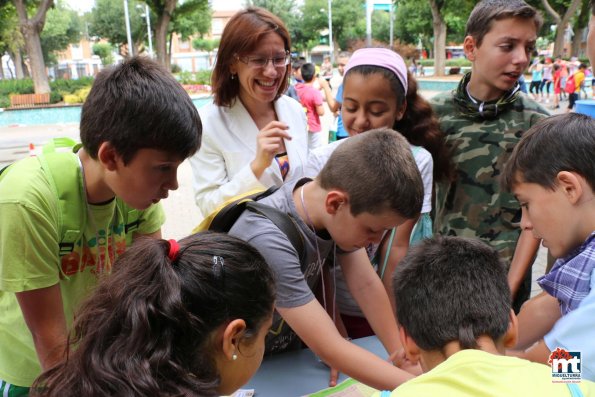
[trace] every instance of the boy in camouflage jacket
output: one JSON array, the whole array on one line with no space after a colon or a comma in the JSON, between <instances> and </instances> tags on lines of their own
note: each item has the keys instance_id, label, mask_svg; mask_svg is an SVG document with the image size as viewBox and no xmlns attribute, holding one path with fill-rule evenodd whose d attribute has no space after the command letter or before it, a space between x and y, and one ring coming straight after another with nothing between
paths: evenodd
<instances>
[{"instance_id":1,"label":"boy in camouflage jacket","mask_svg":"<svg viewBox=\"0 0 595 397\"><path fill-rule=\"evenodd\" d=\"M464 76L456 90L436 96L431 101L440 121L456 170L455 180L440 183L436 186L435 231L440 234L480 238L496 249L510 268L508 279L515 300L514 307L516 312L529 295L531 284L530 269L540 242L519 228L520 208L512 194L501 191L498 180L503 166L524 131L548 115L547 111L520 91L518 81L529 62L542 21L537 11L523 1L485 0L476 5L468 20L464 48L466 56L472 63L472 71Z\"/></svg>"}]
</instances>

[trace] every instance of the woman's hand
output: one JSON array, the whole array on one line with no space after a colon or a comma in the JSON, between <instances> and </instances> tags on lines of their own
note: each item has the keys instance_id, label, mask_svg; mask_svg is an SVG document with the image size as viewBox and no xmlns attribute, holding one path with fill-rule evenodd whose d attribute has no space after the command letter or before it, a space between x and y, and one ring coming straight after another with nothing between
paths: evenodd
<instances>
[{"instance_id":1,"label":"woman's hand","mask_svg":"<svg viewBox=\"0 0 595 397\"><path fill-rule=\"evenodd\" d=\"M288 125L280 121L271 121L257 134L257 145L255 158L250 164L253 172L258 180L264 172L271 164L275 155L282 153L286 151L283 139L291 140L292 139L288 132Z\"/></svg>"}]
</instances>

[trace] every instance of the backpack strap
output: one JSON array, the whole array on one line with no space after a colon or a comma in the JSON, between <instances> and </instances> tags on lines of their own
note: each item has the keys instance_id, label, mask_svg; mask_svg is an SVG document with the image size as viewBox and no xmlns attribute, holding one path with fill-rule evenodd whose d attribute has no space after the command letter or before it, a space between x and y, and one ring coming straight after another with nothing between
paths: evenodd
<instances>
[{"instance_id":1,"label":"backpack strap","mask_svg":"<svg viewBox=\"0 0 595 397\"><path fill-rule=\"evenodd\" d=\"M297 224L293 218L288 214L275 208L255 201L246 203L246 209L259 214L267 218L286 235L292 245L296 250L299 256L300 264L304 264L306 259L306 253L303 236L299 230Z\"/></svg>"},{"instance_id":2,"label":"backpack strap","mask_svg":"<svg viewBox=\"0 0 595 397\"><path fill-rule=\"evenodd\" d=\"M57 152L52 142L49 146L44 145L43 153L37 156L49 182L49 185L58 201L58 229L60 234L59 249L59 255L62 256L72 252L85 227L87 219L87 213L85 209L86 198L84 192L82 173L78 156L72 152Z\"/></svg>"}]
</instances>

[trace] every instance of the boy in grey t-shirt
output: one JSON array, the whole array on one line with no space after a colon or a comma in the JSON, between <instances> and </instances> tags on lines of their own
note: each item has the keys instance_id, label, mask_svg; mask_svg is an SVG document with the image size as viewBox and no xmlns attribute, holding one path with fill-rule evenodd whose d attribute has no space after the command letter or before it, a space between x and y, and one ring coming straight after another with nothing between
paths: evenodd
<instances>
[{"instance_id":1,"label":"boy in grey t-shirt","mask_svg":"<svg viewBox=\"0 0 595 397\"><path fill-rule=\"evenodd\" d=\"M423 190L421 178L407 142L401 135L390 129L380 129L353 137L336 149L319 175L315 180L305 179L284 186L272 195L260 201L292 215L303 237L307 253L304 263L300 263L298 254L285 235L271 221L247 210L230 230L231 234L248 242L260 251L274 271L277 283L276 312L267 343L267 352L283 351L299 345L300 339L329 365L364 383L380 389L394 388L413 376L374 355L343 339L325 310L315 298L312 292L321 275L325 260L334 247L349 288L381 342L391 355L400 349L395 319L384 287L371 266L364 248L371 243L378 243L384 232L418 215L422 206ZM331 377L331 386L337 378Z\"/></svg>"}]
</instances>

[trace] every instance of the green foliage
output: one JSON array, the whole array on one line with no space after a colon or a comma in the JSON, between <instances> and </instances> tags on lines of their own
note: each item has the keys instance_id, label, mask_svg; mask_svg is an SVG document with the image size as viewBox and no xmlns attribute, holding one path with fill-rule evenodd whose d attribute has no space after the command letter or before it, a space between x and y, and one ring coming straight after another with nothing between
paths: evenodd
<instances>
[{"instance_id":1,"label":"green foliage","mask_svg":"<svg viewBox=\"0 0 595 397\"><path fill-rule=\"evenodd\" d=\"M107 39L112 44L117 48L122 48L127 42L125 18L123 4L122 0L96 0L95 5L91 12L89 31L90 35ZM144 41L147 35L147 31L144 18L140 15L144 13L144 3L137 1L129 1L129 18L130 22L132 39L136 46ZM142 7L135 7L140 4Z\"/></svg>"},{"instance_id":2,"label":"green foliage","mask_svg":"<svg viewBox=\"0 0 595 397\"><path fill-rule=\"evenodd\" d=\"M349 41L360 38L365 37L366 32L365 19L365 10L363 6L363 2L359 0L341 0L332 3L332 21L333 39L341 49L347 49ZM310 47L312 43L317 43L321 31L328 28L328 2L325 0L305 0L302 9L302 18L299 22L301 27L302 38Z\"/></svg>"},{"instance_id":3,"label":"green foliage","mask_svg":"<svg viewBox=\"0 0 595 397\"><path fill-rule=\"evenodd\" d=\"M103 66L110 65L114 63L113 48L110 44L106 43L97 43L93 45L92 50L93 54L99 56Z\"/></svg>"},{"instance_id":4,"label":"green foliage","mask_svg":"<svg viewBox=\"0 0 595 397\"><path fill-rule=\"evenodd\" d=\"M20 32L18 18L13 4L9 1L4 1L0 6L0 54L4 54L5 52L14 53L25 44L23 38Z\"/></svg>"},{"instance_id":5,"label":"green foliage","mask_svg":"<svg viewBox=\"0 0 595 397\"><path fill-rule=\"evenodd\" d=\"M56 103L61 101L69 95L68 100L71 101L66 103L82 103L87 96L90 90L94 80L91 76L78 79L60 79L50 82L51 91L50 98L50 103ZM34 93L33 80L29 78L27 79L10 79L0 80L0 108L10 106L9 94L30 94Z\"/></svg>"},{"instance_id":6,"label":"green foliage","mask_svg":"<svg viewBox=\"0 0 595 397\"><path fill-rule=\"evenodd\" d=\"M401 41L417 45L420 38L425 49L433 49L433 18L430 6L428 0L423 1L417 0L399 0L396 12L396 16L395 29L396 35ZM447 27L447 43L461 43L464 38L465 30L467 19L476 2L472 0L451 0L439 2L442 15Z\"/></svg>"},{"instance_id":7,"label":"green foliage","mask_svg":"<svg viewBox=\"0 0 595 397\"><path fill-rule=\"evenodd\" d=\"M177 64L172 64L170 68L172 74L180 73L182 71L181 67Z\"/></svg>"},{"instance_id":8,"label":"green foliage","mask_svg":"<svg viewBox=\"0 0 595 397\"><path fill-rule=\"evenodd\" d=\"M218 48L220 40L218 39L209 39L197 38L192 41L192 45L195 49L208 52L210 53L212 51L216 48Z\"/></svg>"},{"instance_id":9,"label":"green foliage","mask_svg":"<svg viewBox=\"0 0 595 397\"><path fill-rule=\"evenodd\" d=\"M34 93L33 81L29 78L25 79L10 79L0 80L0 96L2 97L6 96L7 98L9 94L30 94Z\"/></svg>"},{"instance_id":10,"label":"green foliage","mask_svg":"<svg viewBox=\"0 0 595 397\"><path fill-rule=\"evenodd\" d=\"M291 36L292 47L303 49L299 44L304 42L302 23L303 21L300 14L299 7L296 0L248 0L245 4L263 8L268 10L280 18L285 24Z\"/></svg>"},{"instance_id":11,"label":"green foliage","mask_svg":"<svg viewBox=\"0 0 595 397\"><path fill-rule=\"evenodd\" d=\"M65 103L69 104L73 104L84 103L90 91L91 87L86 87L77 90L72 94L66 94L63 96L64 100Z\"/></svg>"},{"instance_id":12,"label":"green foliage","mask_svg":"<svg viewBox=\"0 0 595 397\"><path fill-rule=\"evenodd\" d=\"M54 81L50 82L50 84L52 91L56 91L65 94L73 93L82 88L88 87L92 86L94 79L93 77L84 77L77 79L57 79Z\"/></svg>"},{"instance_id":13,"label":"green foliage","mask_svg":"<svg viewBox=\"0 0 595 397\"><path fill-rule=\"evenodd\" d=\"M208 1L198 0L186 1L181 4L175 9L170 26L170 31L178 33L181 36L182 40L186 40L191 36L195 36L197 35L201 37L208 33L211 27L212 10Z\"/></svg>"},{"instance_id":14,"label":"green foliage","mask_svg":"<svg viewBox=\"0 0 595 397\"><path fill-rule=\"evenodd\" d=\"M470 61L463 57L464 58L459 58L447 59L446 62L446 66L449 67L469 67L473 64ZM430 58L428 59L422 59L417 61L417 63L424 66L434 66L434 59Z\"/></svg>"},{"instance_id":15,"label":"green foliage","mask_svg":"<svg viewBox=\"0 0 595 397\"><path fill-rule=\"evenodd\" d=\"M202 70L194 73L187 71L182 71L176 74L176 78L180 83L185 85L189 84L202 85L211 85L211 70Z\"/></svg>"},{"instance_id":16,"label":"green foliage","mask_svg":"<svg viewBox=\"0 0 595 397\"><path fill-rule=\"evenodd\" d=\"M81 19L76 12L66 7L60 0L54 8L50 8L46 15L46 22L43 30L40 36L42 49L46 65L53 65L57 63L57 59L55 53L57 51L61 51L67 48L69 44L78 42L80 39L80 33L82 25Z\"/></svg>"}]
</instances>

